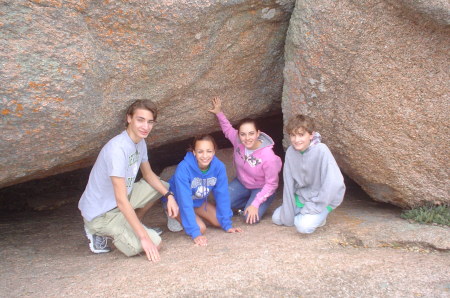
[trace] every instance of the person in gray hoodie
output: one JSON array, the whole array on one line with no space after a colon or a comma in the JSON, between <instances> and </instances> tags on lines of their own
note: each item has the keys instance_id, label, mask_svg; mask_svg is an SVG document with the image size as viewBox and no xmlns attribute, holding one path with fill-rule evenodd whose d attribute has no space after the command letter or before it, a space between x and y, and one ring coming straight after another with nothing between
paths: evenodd
<instances>
[{"instance_id":1,"label":"person in gray hoodie","mask_svg":"<svg viewBox=\"0 0 450 298\"><path fill-rule=\"evenodd\" d=\"M291 143L286 152L283 172L284 184L282 205L275 210L271 219L276 225L295 226L298 232L308 234L314 232L316 228L325 225L328 214L342 203L345 191L344 179L336 162L328 147L322 143L320 134L315 132L313 119L307 116L297 115L290 118L286 126L286 130L289 135Z\"/></svg>"}]
</instances>

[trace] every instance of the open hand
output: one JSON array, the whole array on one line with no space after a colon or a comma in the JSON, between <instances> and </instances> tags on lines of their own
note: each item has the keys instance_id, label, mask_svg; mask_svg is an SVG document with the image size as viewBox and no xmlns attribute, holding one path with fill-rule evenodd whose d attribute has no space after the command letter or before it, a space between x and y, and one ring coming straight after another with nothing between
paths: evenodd
<instances>
[{"instance_id":1,"label":"open hand","mask_svg":"<svg viewBox=\"0 0 450 298\"><path fill-rule=\"evenodd\" d=\"M205 236L201 235L193 239L195 244L199 246L207 246L207 238Z\"/></svg>"},{"instance_id":2,"label":"open hand","mask_svg":"<svg viewBox=\"0 0 450 298\"><path fill-rule=\"evenodd\" d=\"M149 237L146 237L141 239L141 244L143 249L146 254L148 260L153 262L157 262L160 261L160 257L159 253L158 248L151 240Z\"/></svg>"},{"instance_id":3,"label":"open hand","mask_svg":"<svg viewBox=\"0 0 450 298\"><path fill-rule=\"evenodd\" d=\"M246 223L249 224L253 224L258 222L259 221L258 208L253 206L252 204L245 209L244 214L245 215L247 216Z\"/></svg>"},{"instance_id":4,"label":"open hand","mask_svg":"<svg viewBox=\"0 0 450 298\"><path fill-rule=\"evenodd\" d=\"M238 233L242 232L242 229L240 228L231 228L226 231L229 233Z\"/></svg>"},{"instance_id":5,"label":"open hand","mask_svg":"<svg viewBox=\"0 0 450 298\"><path fill-rule=\"evenodd\" d=\"M221 101L219 97L215 97L212 99L213 109L207 110L212 113L217 114L221 112L222 112L221 105Z\"/></svg>"}]
</instances>

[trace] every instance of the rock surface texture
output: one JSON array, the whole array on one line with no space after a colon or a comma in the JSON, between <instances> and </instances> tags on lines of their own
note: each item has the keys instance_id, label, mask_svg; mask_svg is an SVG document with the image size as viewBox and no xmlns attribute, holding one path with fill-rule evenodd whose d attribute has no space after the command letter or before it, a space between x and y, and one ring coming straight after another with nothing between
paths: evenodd
<instances>
[{"instance_id":1,"label":"rock surface texture","mask_svg":"<svg viewBox=\"0 0 450 298\"><path fill-rule=\"evenodd\" d=\"M313 116L316 120L317 129L330 147L343 171L358 183L373 199L403 207L412 206L426 202L450 204L449 163L448 155L450 128L449 118L450 90L450 3L446 1L379 1L369 0L357 1L305 0L297 1L290 23L286 40L285 55L284 84L282 106L285 121L296 112Z\"/></svg>"},{"instance_id":2,"label":"rock surface texture","mask_svg":"<svg viewBox=\"0 0 450 298\"><path fill-rule=\"evenodd\" d=\"M0 30L1 128L0 187L89 165L93 162L101 147L124 126L120 118L126 107L137 98L148 98L154 100L160 108L158 123L147 142L154 147L200 133L219 129L215 116L207 112L211 98L218 95L222 97L229 119L234 120L247 116L259 116L279 109L282 86L283 48L289 18L294 4L294 0L240 1L233 0L223 1L194 0L172 1L44 1L4 1L0 5Z\"/></svg>"}]
</instances>

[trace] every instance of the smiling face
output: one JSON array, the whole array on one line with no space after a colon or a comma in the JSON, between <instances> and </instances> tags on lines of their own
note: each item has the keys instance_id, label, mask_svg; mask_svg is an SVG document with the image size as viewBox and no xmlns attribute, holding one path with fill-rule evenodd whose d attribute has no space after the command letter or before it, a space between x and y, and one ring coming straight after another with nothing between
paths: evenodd
<instances>
[{"instance_id":1,"label":"smiling face","mask_svg":"<svg viewBox=\"0 0 450 298\"><path fill-rule=\"evenodd\" d=\"M313 137L313 133L310 134L310 133L302 128L299 128L289 134L291 143L293 147L297 150L301 152L305 151L310 145L311 141Z\"/></svg>"},{"instance_id":2,"label":"smiling face","mask_svg":"<svg viewBox=\"0 0 450 298\"><path fill-rule=\"evenodd\" d=\"M214 144L211 141L207 140L198 140L195 144L195 149L194 147L193 153L196 158L199 168L203 170L206 170L209 166L215 154Z\"/></svg>"},{"instance_id":3,"label":"smiling face","mask_svg":"<svg viewBox=\"0 0 450 298\"><path fill-rule=\"evenodd\" d=\"M258 148L260 146L261 142L259 141L260 131L256 129L254 124L252 123L243 123L239 128L239 138L241 142L246 148L250 150L254 150Z\"/></svg>"},{"instance_id":4,"label":"smiling face","mask_svg":"<svg viewBox=\"0 0 450 298\"><path fill-rule=\"evenodd\" d=\"M127 120L128 124L127 129L128 134L135 144L141 140L147 137L151 131L155 123L152 112L148 110L144 109L136 109L132 115L127 115Z\"/></svg>"}]
</instances>

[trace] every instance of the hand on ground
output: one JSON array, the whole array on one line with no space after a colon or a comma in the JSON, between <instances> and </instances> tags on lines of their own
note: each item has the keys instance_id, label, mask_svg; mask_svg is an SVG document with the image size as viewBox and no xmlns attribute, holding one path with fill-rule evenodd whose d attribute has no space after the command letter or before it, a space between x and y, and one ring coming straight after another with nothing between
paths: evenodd
<instances>
[{"instance_id":1,"label":"hand on ground","mask_svg":"<svg viewBox=\"0 0 450 298\"><path fill-rule=\"evenodd\" d=\"M160 261L160 257L159 253L158 248L151 240L150 238L146 237L142 239L141 240L141 244L143 249L146 254L148 260L151 261L156 262Z\"/></svg>"},{"instance_id":2,"label":"hand on ground","mask_svg":"<svg viewBox=\"0 0 450 298\"><path fill-rule=\"evenodd\" d=\"M238 233L242 232L242 229L240 228L231 228L226 231L229 233Z\"/></svg>"},{"instance_id":3,"label":"hand on ground","mask_svg":"<svg viewBox=\"0 0 450 298\"><path fill-rule=\"evenodd\" d=\"M201 235L194 238L194 243L199 246L207 246L207 238L205 236Z\"/></svg>"},{"instance_id":4,"label":"hand on ground","mask_svg":"<svg viewBox=\"0 0 450 298\"><path fill-rule=\"evenodd\" d=\"M259 221L258 208L251 205L245 209L244 214L245 215L247 216L246 223L251 224L257 223Z\"/></svg>"}]
</instances>

